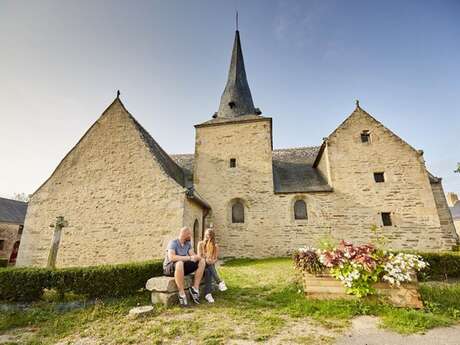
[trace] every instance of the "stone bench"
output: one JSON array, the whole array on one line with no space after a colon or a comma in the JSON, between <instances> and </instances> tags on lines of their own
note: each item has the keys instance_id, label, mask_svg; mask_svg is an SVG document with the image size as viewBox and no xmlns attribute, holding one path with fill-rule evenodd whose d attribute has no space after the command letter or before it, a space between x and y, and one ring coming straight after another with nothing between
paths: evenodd
<instances>
[{"instance_id":1,"label":"stone bench","mask_svg":"<svg viewBox=\"0 0 460 345\"><path fill-rule=\"evenodd\" d=\"M174 277L162 276L150 278L146 283L146 289L151 291L151 300L152 304L162 304L166 306L170 306L174 304L178 303L178 289L174 279ZM194 274L192 274L185 276L185 291L187 296L187 300L193 303L187 289L193 285ZM204 291L204 276L200 285L200 296L203 297Z\"/></svg>"}]
</instances>

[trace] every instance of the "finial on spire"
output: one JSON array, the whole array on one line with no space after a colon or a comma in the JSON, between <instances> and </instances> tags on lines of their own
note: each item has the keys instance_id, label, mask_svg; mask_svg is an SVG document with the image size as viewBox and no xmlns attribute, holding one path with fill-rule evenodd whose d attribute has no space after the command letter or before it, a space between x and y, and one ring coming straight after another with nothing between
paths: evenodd
<instances>
[{"instance_id":1,"label":"finial on spire","mask_svg":"<svg viewBox=\"0 0 460 345\"><path fill-rule=\"evenodd\" d=\"M356 106L357 107L359 108L360 107L359 100L355 100Z\"/></svg>"},{"instance_id":2,"label":"finial on spire","mask_svg":"<svg viewBox=\"0 0 460 345\"><path fill-rule=\"evenodd\" d=\"M236 31L240 30L239 29L238 14L238 10L236 10Z\"/></svg>"},{"instance_id":3,"label":"finial on spire","mask_svg":"<svg viewBox=\"0 0 460 345\"><path fill-rule=\"evenodd\" d=\"M117 94L116 98L119 98L121 93L120 94L120 90L117 90Z\"/></svg>"}]
</instances>

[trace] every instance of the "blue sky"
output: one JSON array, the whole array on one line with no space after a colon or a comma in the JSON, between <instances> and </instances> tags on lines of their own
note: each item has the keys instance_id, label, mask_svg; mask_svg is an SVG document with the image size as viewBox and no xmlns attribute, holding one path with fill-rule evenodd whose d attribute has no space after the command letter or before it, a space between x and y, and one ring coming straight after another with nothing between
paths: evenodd
<instances>
[{"instance_id":1,"label":"blue sky","mask_svg":"<svg viewBox=\"0 0 460 345\"><path fill-rule=\"evenodd\" d=\"M118 88L127 108L163 147L169 153L192 153L194 149L194 125L209 119L216 110L225 84L235 27L235 7L239 10L241 38L248 77L255 105L274 120L273 135L275 148L317 145L353 111L355 99L359 99L362 107L416 148L424 150L427 167L435 175L443 177L445 191L460 191L460 174L452 173L460 157L460 1L220 1L0 1L0 80L1 122L0 151L2 166L0 170L0 196L11 196L16 192L32 193L51 173L60 161L113 99Z\"/></svg>"}]
</instances>

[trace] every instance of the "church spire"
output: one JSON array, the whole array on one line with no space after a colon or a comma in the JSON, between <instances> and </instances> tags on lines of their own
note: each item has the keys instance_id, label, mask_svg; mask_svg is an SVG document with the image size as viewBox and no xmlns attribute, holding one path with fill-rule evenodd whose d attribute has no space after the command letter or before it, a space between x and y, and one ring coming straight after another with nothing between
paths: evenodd
<instances>
[{"instance_id":1,"label":"church spire","mask_svg":"<svg viewBox=\"0 0 460 345\"><path fill-rule=\"evenodd\" d=\"M250 89L247 80L241 46L239 31L237 27L235 36L227 83L221 98L219 109L216 115L220 118L228 118L251 114L260 114L260 110L255 109L252 98Z\"/></svg>"}]
</instances>

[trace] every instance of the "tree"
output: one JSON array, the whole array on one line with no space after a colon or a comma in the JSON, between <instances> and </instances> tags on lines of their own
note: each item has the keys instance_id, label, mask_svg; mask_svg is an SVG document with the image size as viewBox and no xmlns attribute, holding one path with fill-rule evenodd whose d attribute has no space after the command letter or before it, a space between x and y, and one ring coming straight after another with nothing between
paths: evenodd
<instances>
[{"instance_id":1,"label":"tree","mask_svg":"<svg viewBox=\"0 0 460 345\"><path fill-rule=\"evenodd\" d=\"M19 201L28 202L30 197L30 196L25 193L14 193L13 198L15 200Z\"/></svg>"},{"instance_id":2,"label":"tree","mask_svg":"<svg viewBox=\"0 0 460 345\"><path fill-rule=\"evenodd\" d=\"M457 169L453 171L456 173L460 173L460 163L457 163Z\"/></svg>"}]
</instances>

